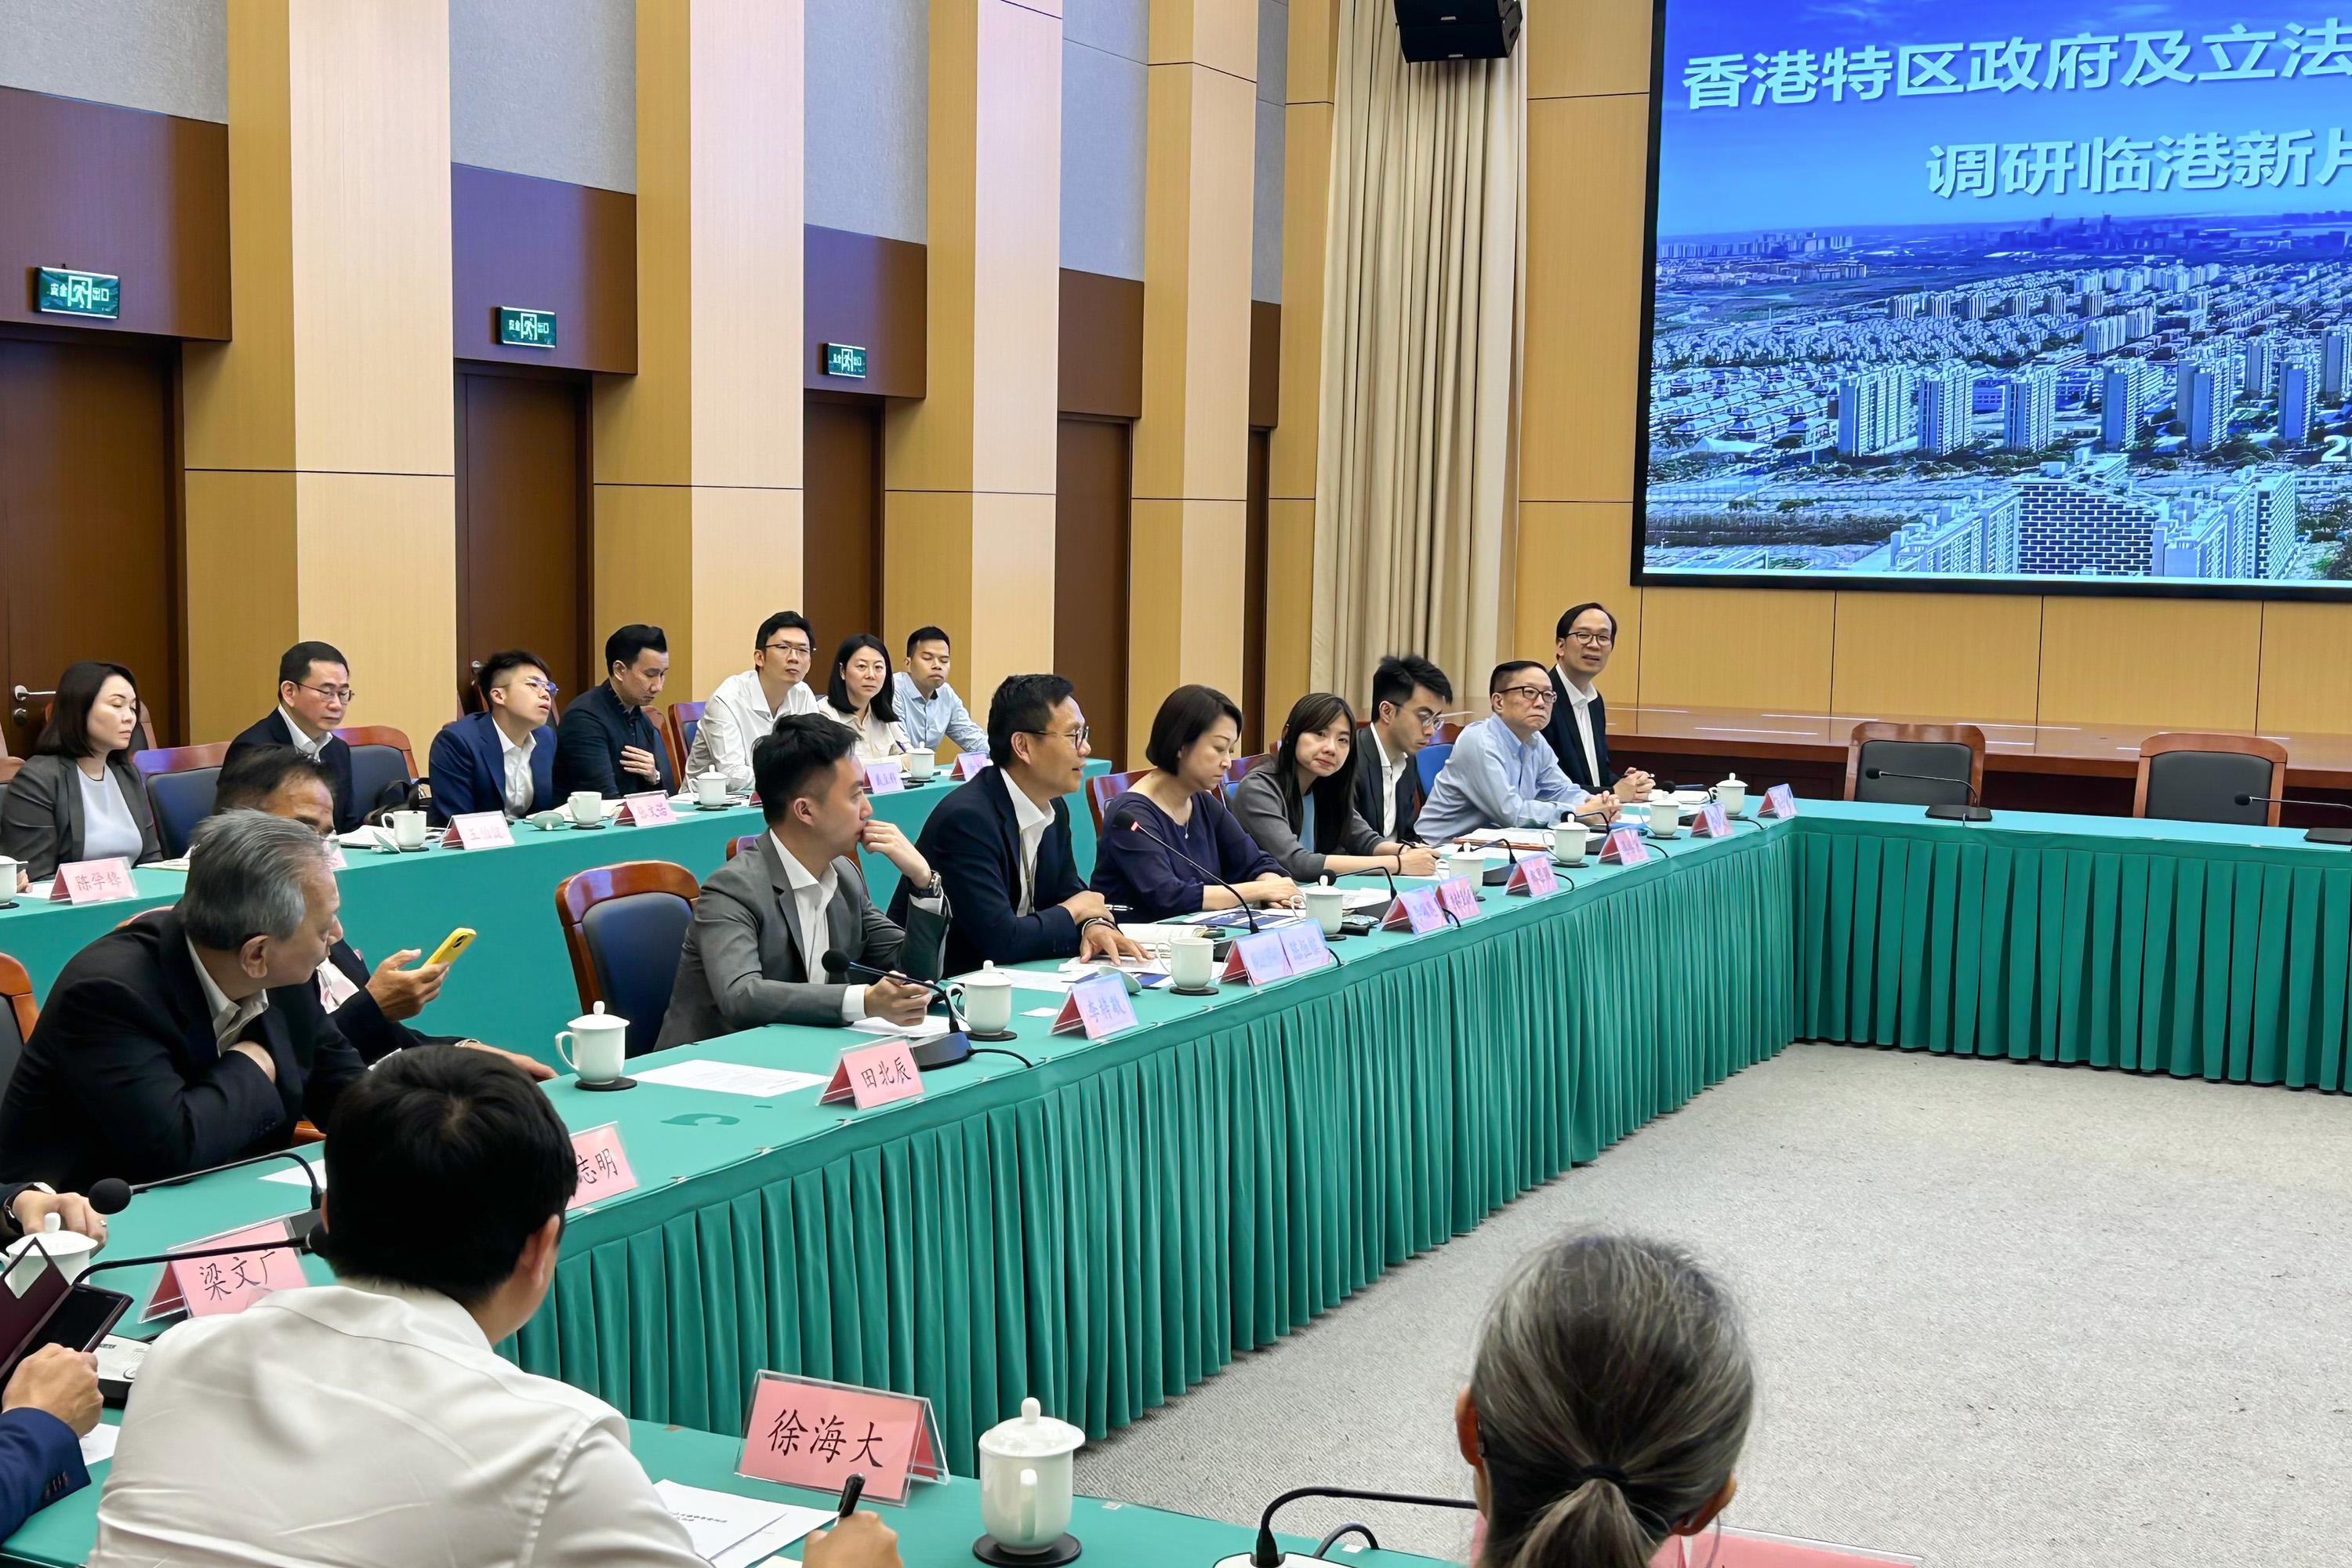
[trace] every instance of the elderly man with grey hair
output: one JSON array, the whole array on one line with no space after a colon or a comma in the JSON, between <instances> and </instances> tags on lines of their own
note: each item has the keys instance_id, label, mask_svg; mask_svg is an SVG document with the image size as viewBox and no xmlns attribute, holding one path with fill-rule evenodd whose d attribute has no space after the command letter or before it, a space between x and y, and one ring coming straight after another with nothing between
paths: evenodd
<instances>
[{"instance_id":1,"label":"elderly man with grey hair","mask_svg":"<svg viewBox=\"0 0 2352 1568\"><path fill-rule=\"evenodd\" d=\"M88 946L62 970L0 1104L0 1180L34 1181L79 1191L109 1175L136 1183L166 1178L288 1145L299 1120L324 1125L338 1095L367 1069L322 1008L313 976L339 932L339 896L326 842L303 824L254 811L230 811L205 821L194 834L185 891L178 905L134 919Z\"/></svg>"}]
</instances>

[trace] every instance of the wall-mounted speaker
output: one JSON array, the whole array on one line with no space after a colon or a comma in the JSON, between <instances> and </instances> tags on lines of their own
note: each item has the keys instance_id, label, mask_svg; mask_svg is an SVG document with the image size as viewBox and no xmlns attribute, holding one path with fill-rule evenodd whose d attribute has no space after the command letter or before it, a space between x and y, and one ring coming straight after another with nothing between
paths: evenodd
<instances>
[{"instance_id":1,"label":"wall-mounted speaker","mask_svg":"<svg viewBox=\"0 0 2352 1568\"><path fill-rule=\"evenodd\" d=\"M1407 62L1508 58L1519 36L1524 19L1520 0L1393 0L1401 47Z\"/></svg>"}]
</instances>

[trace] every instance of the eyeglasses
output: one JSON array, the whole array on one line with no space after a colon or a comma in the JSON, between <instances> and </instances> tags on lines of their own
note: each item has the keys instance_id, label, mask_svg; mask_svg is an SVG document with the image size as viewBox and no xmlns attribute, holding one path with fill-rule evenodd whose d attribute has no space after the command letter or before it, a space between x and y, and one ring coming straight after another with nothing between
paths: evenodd
<instances>
[{"instance_id":1,"label":"eyeglasses","mask_svg":"<svg viewBox=\"0 0 2352 1568\"><path fill-rule=\"evenodd\" d=\"M1500 695L1520 697L1532 703L1548 705L1555 700L1555 692L1548 686L1516 686L1505 689Z\"/></svg>"},{"instance_id":2,"label":"eyeglasses","mask_svg":"<svg viewBox=\"0 0 2352 1568\"><path fill-rule=\"evenodd\" d=\"M519 683L523 688L541 693L551 700L559 695L561 688L551 680L533 679L527 679Z\"/></svg>"},{"instance_id":3,"label":"eyeglasses","mask_svg":"<svg viewBox=\"0 0 2352 1568\"><path fill-rule=\"evenodd\" d=\"M1068 731L1025 731L1017 732L1038 736L1055 738L1066 740L1075 746L1084 746L1089 742L1091 726L1083 724Z\"/></svg>"},{"instance_id":4,"label":"eyeglasses","mask_svg":"<svg viewBox=\"0 0 2352 1568\"><path fill-rule=\"evenodd\" d=\"M1603 631L1572 629L1567 635L1567 639L1590 647L1605 647L1613 644L1613 634Z\"/></svg>"},{"instance_id":5,"label":"eyeglasses","mask_svg":"<svg viewBox=\"0 0 2352 1568\"><path fill-rule=\"evenodd\" d=\"M813 653L813 648L807 644L779 643L763 644L763 650L807 659Z\"/></svg>"},{"instance_id":6,"label":"eyeglasses","mask_svg":"<svg viewBox=\"0 0 2352 1568\"><path fill-rule=\"evenodd\" d=\"M298 689L310 691L328 700L340 702L347 706L356 700L356 691L353 688L313 687L297 682Z\"/></svg>"}]
</instances>

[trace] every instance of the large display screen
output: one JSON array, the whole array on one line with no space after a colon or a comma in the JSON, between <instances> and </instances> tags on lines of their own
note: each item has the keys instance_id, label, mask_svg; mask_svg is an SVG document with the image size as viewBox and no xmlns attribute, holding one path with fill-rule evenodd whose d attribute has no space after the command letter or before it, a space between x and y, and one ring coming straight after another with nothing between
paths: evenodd
<instances>
[{"instance_id":1,"label":"large display screen","mask_svg":"<svg viewBox=\"0 0 2352 1568\"><path fill-rule=\"evenodd\" d=\"M1841 585L2096 587L2318 594L2352 588L2352 5L2315 0L2299 9L2194 3L1864 0L1663 0L1658 31L1647 377L1635 524L1638 580L1750 582L1804 574Z\"/></svg>"}]
</instances>

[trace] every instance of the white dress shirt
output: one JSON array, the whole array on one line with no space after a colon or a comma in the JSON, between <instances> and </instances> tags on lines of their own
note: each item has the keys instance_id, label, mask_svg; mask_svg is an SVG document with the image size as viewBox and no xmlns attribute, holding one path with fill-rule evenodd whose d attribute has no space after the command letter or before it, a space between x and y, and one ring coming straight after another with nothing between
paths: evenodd
<instances>
[{"instance_id":1,"label":"white dress shirt","mask_svg":"<svg viewBox=\"0 0 2352 1568\"><path fill-rule=\"evenodd\" d=\"M1377 727L1371 727L1370 731L1381 773L1381 817L1376 826L1382 842L1393 841L1397 831L1397 789L1406 769L1417 765L1415 758L1408 756L1391 757Z\"/></svg>"},{"instance_id":2,"label":"white dress shirt","mask_svg":"<svg viewBox=\"0 0 2352 1568\"><path fill-rule=\"evenodd\" d=\"M752 787L751 747L772 731L776 718L816 711L819 703L804 681L793 684L779 708L771 710L757 669L747 669L723 680L706 702L686 768L688 779L717 772L725 777L730 791L740 793Z\"/></svg>"},{"instance_id":3,"label":"white dress shirt","mask_svg":"<svg viewBox=\"0 0 2352 1568\"><path fill-rule=\"evenodd\" d=\"M1595 693L1580 688L1564 668L1559 671L1559 688L1566 693L1585 765L1586 775L1600 783L1597 752L1591 723L1590 706Z\"/></svg>"},{"instance_id":4,"label":"white dress shirt","mask_svg":"<svg viewBox=\"0 0 2352 1568\"><path fill-rule=\"evenodd\" d=\"M320 760L328 741L331 735L310 738L297 719L281 704L278 713L291 738L291 743L312 762Z\"/></svg>"},{"instance_id":5,"label":"white dress shirt","mask_svg":"<svg viewBox=\"0 0 2352 1568\"><path fill-rule=\"evenodd\" d=\"M835 709L828 699L820 700L816 710L853 730L857 737L854 751L860 764L892 761L913 750L903 728L898 722L881 721L870 706L861 720Z\"/></svg>"},{"instance_id":6,"label":"white dress shirt","mask_svg":"<svg viewBox=\"0 0 2352 1568\"><path fill-rule=\"evenodd\" d=\"M838 890L838 874L829 863L822 877L813 876L772 830L768 837L785 871L793 899L806 976L812 983L824 979L822 958L832 947L826 910ZM854 1024L866 1016L862 984L848 984L842 998L842 1021Z\"/></svg>"},{"instance_id":7,"label":"white dress shirt","mask_svg":"<svg viewBox=\"0 0 2352 1568\"><path fill-rule=\"evenodd\" d=\"M445 1295L383 1283L352 1281L273 1293L236 1314L189 1321L153 1342L99 1504L93 1566L131 1568L168 1563L178 1568L380 1568L391 1563L437 1568L706 1568L628 1448L628 1425L605 1403L562 1383L527 1373L495 1354L474 1318Z\"/></svg>"},{"instance_id":8,"label":"white dress shirt","mask_svg":"<svg viewBox=\"0 0 2352 1568\"><path fill-rule=\"evenodd\" d=\"M240 1001L231 1002L205 967L192 942L185 942L191 961L194 966L212 1021L216 1047L225 1047L236 1038L249 1023L266 1010L268 1004L268 991L258 992Z\"/></svg>"},{"instance_id":9,"label":"white dress shirt","mask_svg":"<svg viewBox=\"0 0 2352 1568\"><path fill-rule=\"evenodd\" d=\"M1012 803L1019 836L1022 862L1022 884L1016 913L1024 917L1034 913L1034 892L1036 863L1044 835L1055 819L1051 807L1037 805L1008 773L1001 779Z\"/></svg>"},{"instance_id":10,"label":"white dress shirt","mask_svg":"<svg viewBox=\"0 0 2352 1568\"><path fill-rule=\"evenodd\" d=\"M501 747L504 779L503 795L507 816L518 818L528 816L534 799L531 763L536 742L536 733L528 735L520 742L514 742L494 723Z\"/></svg>"},{"instance_id":11,"label":"white dress shirt","mask_svg":"<svg viewBox=\"0 0 2352 1568\"><path fill-rule=\"evenodd\" d=\"M79 787L83 821L80 858L85 862L119 857L135 864L143 850L143 838L112 766L101 765L100 776L94 781L77 764L72 771Z\"/></svg>"}]
</instances>

